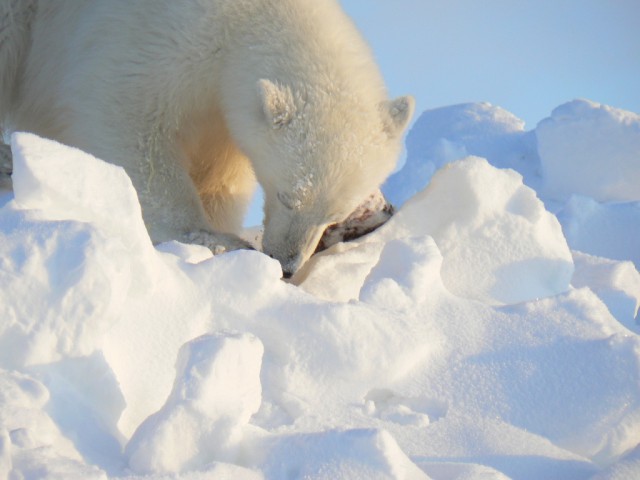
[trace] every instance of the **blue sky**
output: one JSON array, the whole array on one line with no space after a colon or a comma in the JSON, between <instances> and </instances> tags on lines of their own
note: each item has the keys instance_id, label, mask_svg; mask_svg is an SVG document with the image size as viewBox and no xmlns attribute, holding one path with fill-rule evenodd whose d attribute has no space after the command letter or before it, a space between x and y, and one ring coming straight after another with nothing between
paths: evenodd
<instances>
[{"instance_id":1,"label":"blue sky","mask_svg":"<svg viewBox=\"0 0 640 480\"><path fill-rule=\"evenodd\" d=\"M372 47L392 95L411 93L416 97L418 114L426 109L472 101L486 101L505 108L526 121L526 129L532 129L557 106L572 99L581 97L640 113L640 0L341 0L342 6L353 19Z\"/></svg>"}]
</instances>

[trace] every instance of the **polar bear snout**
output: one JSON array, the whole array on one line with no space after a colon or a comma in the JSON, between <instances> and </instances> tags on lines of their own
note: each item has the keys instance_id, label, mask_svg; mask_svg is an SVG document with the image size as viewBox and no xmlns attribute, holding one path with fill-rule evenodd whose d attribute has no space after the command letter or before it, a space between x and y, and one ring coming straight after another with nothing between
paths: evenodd
<instances>
[{"instance_id":1,"label":"polar bear snout","mask_svg":"<svg viewBox=\"0 0 640 480\"><path fill-rule=\"evenodd\" d=\"M282 271L283 269L283 279L290 279L295 273L299 268L297 259L294 259L291 263L291 264L287 266L283 266Z\"/></svg>"},{"instance_id":2,"label":"polar bear snout","mask_svg":"<svg viewBox=\"0 0 640 480\"><path fill-rule=\"evenodd\" d=\"M273 258L279 261L281 265L282 271L282 279L290 279L300 268L306 260L301 254L297 254L283 259L277 257L276 255L270 254L271 258Z\"/></svg>"},{"instance_id":3,"label":"polar bear snout","mask_svg":"<svg viewBox=\"0 0 640 480\"><path fill-rule=\"evenodd\" d=\"M289 279L293 277L296 272L303 266L312 254L315 248L310 248L309 251L301 252L286 259L280 262L282 267L283 275L283 279Z\"/></svg>"},{"instance_id":4,"label":"polar bear snout","mask_svg":"<svg viewBox=\"0 0 640 480\"><path fill-rule=\"evenodd\" d=\"M280 262L284 279L290 279L302 266L311 255L313 251L310 247L309 251L302 251L282 257L277 254L270 254L270 256Z\"/></svg>"},{"instance_id":5,"label":"polar bear snout","mask_svg":"<svg viewBox=\"0 0 640 480\"><path fill-rule=\"evenodd\" d=\"M279 261L281 265L283 273L283 278L287 279L292 277L304 264L311 256L315 250L324 231L326 226L314 225L304 228L300 228L300 218L293 221L288 228L278 229L275 232L268 227L265 228L265 234L263 238L263 250L266 254Z\"/></svg>"}]
</instances>

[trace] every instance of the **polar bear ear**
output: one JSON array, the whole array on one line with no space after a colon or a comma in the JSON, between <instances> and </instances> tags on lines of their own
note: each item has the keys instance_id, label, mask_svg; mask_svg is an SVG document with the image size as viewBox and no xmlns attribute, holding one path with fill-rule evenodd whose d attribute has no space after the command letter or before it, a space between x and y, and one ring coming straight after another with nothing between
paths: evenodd
<instances>
[{"instance_id":1,"label":"polar bear ear","mask_svg":"<svg viewBox=\"0 0 640 480\"><path fill-rule=\"evenodd\" d=\"M279 129L289 124L295 115L296 107L291 88L278 85L266 79L262 79L258 81L258 90L262 103L262 109L267 119L274 129Z\"/></svg>"},{"instance_id":2,"label":"polar bear ear","mask_svg":"<svg viewBox=\"0 0 640 480\"><path fill-rule=\"evenodd\" d=\"M402 134L413 115L415 104L414 98L410 96L403 96L390 101L386 101L382 103L381 108L383 113L384 129L390 137L396 137Z\"/></svg>"}]
</instances>

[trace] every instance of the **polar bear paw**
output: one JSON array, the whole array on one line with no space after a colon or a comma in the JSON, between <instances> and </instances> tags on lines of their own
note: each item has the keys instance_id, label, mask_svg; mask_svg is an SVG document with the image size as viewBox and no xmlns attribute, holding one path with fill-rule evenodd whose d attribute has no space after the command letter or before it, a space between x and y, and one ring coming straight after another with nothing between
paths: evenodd
<instances>
[{"instance_id":1,"label":"polar bear paw","mask_svg":"<svg viewBox=\"0 0 640 480\"><path fill-rule=\"evenodd\" d=\"M201 245L210 249L214 255L218 255L230 251L242 249L248 249L253 250L254 248L250 243L232 234L208 231L206 230L199 230L195 231L189 232L183 236L182 241L193 244Z\"/></svg>"}]
</instances>

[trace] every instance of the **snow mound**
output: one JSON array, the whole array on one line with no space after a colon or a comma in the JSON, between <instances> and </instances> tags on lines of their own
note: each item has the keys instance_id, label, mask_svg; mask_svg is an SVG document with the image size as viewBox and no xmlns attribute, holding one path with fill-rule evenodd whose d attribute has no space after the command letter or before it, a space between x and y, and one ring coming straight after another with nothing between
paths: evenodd
<instances>
[{"instance_id":1,"label":"snow mound","mask_svg":"<svg viewBox=\"0 0 640 480\"><path fill-rule=\"evenodd\" d=\"M495 169L486 160L472 157L448 165L436 173L427 189L410 200L392 220L385 231L407 235L425 234L432 235L443 255L442 280L451 292L462 297L471 298L489 303L516 303L540 297L550 296L568 290L573 268L572 258L557 219L546 210L534 191L522 184L522 177L514 171Z\"/></svg>"},{"instance_id":2,"label":"snow mound","mask_svg":"<svg viewBox=\"0 0 640 480\"><path fill-rule=\"evenodd\" d=\"M640 341L634 318L638 311L640 274L622 247L605 255L587 251L596 244L574 246L595 236L576 227L621 215L614 228L607 226L614 246L635 227L634 203L606 205L594 200L591 210L567 205L559 214L573 250L569 250L558 222L519 175L478 158L460 159L437 171L426 189L412 198L378 231L349 243L340 243L314 257L295 280L301 287L282 282L280 264L257 251L237 251L214 257L205 248L171 242L153 248L144 227L133 189L122 171L83 153L30 135L13 137L16 192L0 196L0 476L30 480L41 478L159 480L322 478L458 479L622 478L637 475L637 447L640 442ZM522 152L508 135L524 135L514 118L497 116L492 121L506 125L491 141L507 164Z\"/></svg>"},{"instance_id":3,"label":"snow mound","mask_svg":"<svg viewBox=\"0 0 640 480\"><path fill-rule=\"evenodd\" d=\"M640 119L640 115L586 100L574 100L555 109L550 117L540 122L536 129L538 148L544 177L545 193L553 198L564 199L573 194L587 196L600 201L640 201Z\"/></svg>"},{"instance_id":4,"label":"snow mound","mask_svg":"<svg viewBox=\"0 0 640 480\"><path fill-rule=\"evenodd\" d=\"M12 137L12 147L14 162L13 186L16 202L25 209L38 211L40 218L50 220L72 220L96 224L113 234L119 233L135 239L146 239L145 229L138 200L129 178L122 168L103 162L84 152L49 141L36 139L32 134L20 134ZM94 195L95 188L102 185L110 187L99 189L105 195Z\"/></svg>"}]
</instances>

